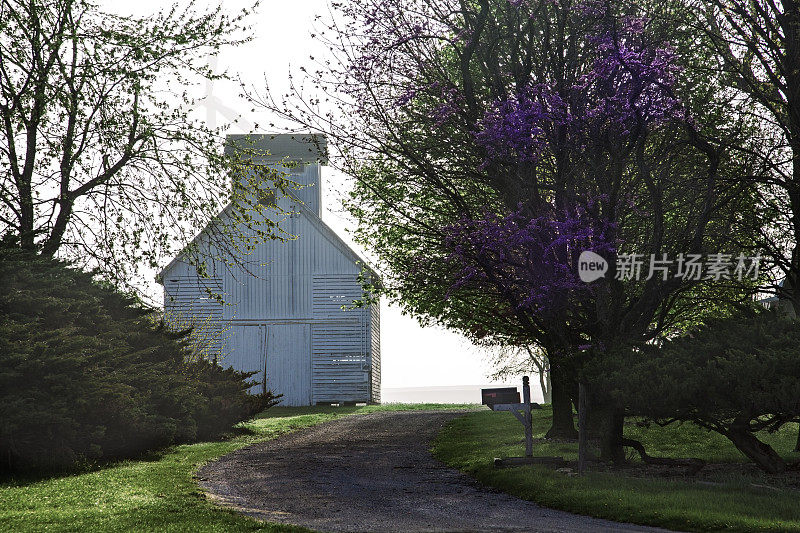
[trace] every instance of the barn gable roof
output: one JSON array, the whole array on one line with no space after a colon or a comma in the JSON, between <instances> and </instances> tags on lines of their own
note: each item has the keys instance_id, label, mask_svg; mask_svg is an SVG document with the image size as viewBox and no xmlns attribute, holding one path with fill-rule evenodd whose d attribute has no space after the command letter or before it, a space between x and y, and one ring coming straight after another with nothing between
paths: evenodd
<instances>
[{"instance_id":1,"label":"barn gable roof","mask_svg":"<svg viewBox=\"0 0 800 533\"><path fill-rule=\"evenodd\" d=\"M378 284L382 284L380 277L367 261L359 255L329 226L312 210L301 203L297 204L299 214L305 218L325 237L328 242L356 264L363 266ZM205 233L207 233L214 222L213 219L209 224L194 237L191 242L166 265L158 274L156 280L163 285L164 276L177 265L182 262L182 258L186 249L197 242ZM232 202L221 211L220 216L225 214L234 207ZM298 238L302 238L301 234Z\"/></svg>"},{"instance_id":2,"label":"barn gable roof","mask_svg":"<svg viewBox=\"0 0 800 533\"><path fill-rule=\"evenodd\" d=\"M380 278L368 262L360 256L329 226L313 211L300 203L299 205L301 213L312 223L329 242L356 263L362 264L374 278L380 283Z\"/></svg>"}]
</instances>

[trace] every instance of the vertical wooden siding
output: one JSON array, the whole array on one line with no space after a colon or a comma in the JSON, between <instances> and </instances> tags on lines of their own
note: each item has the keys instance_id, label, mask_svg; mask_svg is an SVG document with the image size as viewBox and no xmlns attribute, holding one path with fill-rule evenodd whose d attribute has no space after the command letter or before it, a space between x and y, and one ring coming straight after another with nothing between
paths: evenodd
<instances>
[{"instance_id":1,"label":"vertical wooden siding","mask_svg":"<svg viewBox=\"0 0 800 533\"><path fill-rule=\"evenodd\" d=\"M276 393L282 394L281 405L288 406L310 405L312 397L310 340L311 326L307 323L293 323L291 324L267 324L267 353L266 358L267 380L267 388Z\"/></svg>"},{"instance_id":2,"label":"vertical wooden siding","mask_svg":"<svg viewBox=\"0 0 800 533\"><path fill-rule=\"evenodd\" d=\"M247 372L257 372L249 379L256 383L250 388L249 393L256 394L263 392L265 375L266 359L266 327L262 325L232 325L230 334L227 339L227 345L228 349L224 359L218 362L224 366L231 366L236 370Z\"/></svg>"}]
</instances>

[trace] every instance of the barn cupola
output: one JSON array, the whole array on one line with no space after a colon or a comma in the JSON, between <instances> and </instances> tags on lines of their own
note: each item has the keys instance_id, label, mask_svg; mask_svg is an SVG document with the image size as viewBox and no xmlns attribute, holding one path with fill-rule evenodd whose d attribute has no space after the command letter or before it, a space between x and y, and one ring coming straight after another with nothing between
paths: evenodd
<instances>
[{"instance_id":1,"label":"barn cupola","mask_svg":"<svg viewBox=\"0 0 800 533\"><path fill-rule=\"evenodd\" d=\"M325 136L317 134L233 134L226 136L225 154L240 161L273 167L285 173L287 179L297 183L301 187L296 189L290 188L285 192L293 200L320 216L321 212L321 177L320 166L327 163L327 141ZM255 194L265 202L276 197L272 182L254 178L256 172L244 171L233 176L233 187Z\"/></svg>"}]
</instances>

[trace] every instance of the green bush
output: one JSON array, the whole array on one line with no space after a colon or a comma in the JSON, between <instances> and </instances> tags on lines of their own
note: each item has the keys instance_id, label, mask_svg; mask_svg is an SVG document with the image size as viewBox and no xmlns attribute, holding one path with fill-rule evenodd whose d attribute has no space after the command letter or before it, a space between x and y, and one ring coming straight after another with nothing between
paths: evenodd
<instances>
[{"instance_id":1,"label":"green bush","mask_svg":"<svg viewBox=\"0 0 800 533\"><path fill-rule=\"evenodd\" d=\"M0 246L0 441L0 470L65 469L80 463L126 457L171 444L216 436L277 402L272 395L250 396L246 392L250 375L223 368L206 361L185 362L187 332L175 333L153 320L153 311L107 286L93 281L91 275L71 268L61 262L33 256L7 246Z\"/></svg>"},{"instance_id":2,"label":"green bush","mask_svg":"<svg viewBox=\"0 0 800 533\"><path fill-rule=\"evenodd\" d=\"M234 424L248 419L268 408L277 404L281 395L274 395L269 391L255 396L246 392L254 383L246 380L256 372L245 373L236 371L229 367L224 369L216 364L202 359L186 365L190 379L204 400L194 408L194 417L198 424L197 438L202 439L213 438L231 429Z\"/></svg>"},{"instance_id":3,"label":"green bush","mask_svg":"<svg viewBox=\"0 0 800 533\"><path fill-rule=\"evenodd\" d=\"M660 347L648 345L621 355L594 381L595 389L607 392L632 415L644 416L659 421L688 421L726 436L743 453L765 471L778 472L786 467L781 457L769 446L756 438L755 433L762 430L775 431L785 424L800 419L800 322L771 310L746 310L734 316L709 321L689 334L666 342Z\"/></svg>"}]
</instances>

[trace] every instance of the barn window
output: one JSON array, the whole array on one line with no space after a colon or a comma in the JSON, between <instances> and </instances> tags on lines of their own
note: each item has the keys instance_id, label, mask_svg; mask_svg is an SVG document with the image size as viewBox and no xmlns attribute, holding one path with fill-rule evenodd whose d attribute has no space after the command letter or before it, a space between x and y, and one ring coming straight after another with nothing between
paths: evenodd
<instances>
[{"instance_id":1,"label":"barn window","mask_svg":"<svg viewBox=\"0 0 800 533\"><path fill-rule=\"evenodd\" d=\"M355 318L355 314L352 312L353 302L363 298L363 291L356 275L315 275L313 279L313 315L319 317L342 318Z\"/></svg>"},{"instance_id":2,"label":"barn window","mask_svg":"<svg viewBox=\"0 0 800 533\"><path fill-rule=\"evenodd\" d=\"M165 289L169 310L173 312L177 312L187 316L191 316L203 318L212 317L218 320L222 318L222 279L214 277L210 278L175 277L168 280Z\"/></svg>"}]
</instances>

